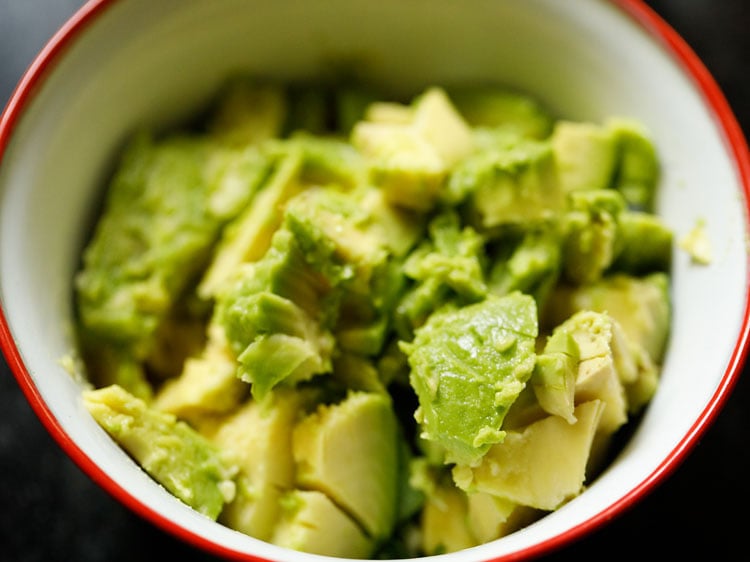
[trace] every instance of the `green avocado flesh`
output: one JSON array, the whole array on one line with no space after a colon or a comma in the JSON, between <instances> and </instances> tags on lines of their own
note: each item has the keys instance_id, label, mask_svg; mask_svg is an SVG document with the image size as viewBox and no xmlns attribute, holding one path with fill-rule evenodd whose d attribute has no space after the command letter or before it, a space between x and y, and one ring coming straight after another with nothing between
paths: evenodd
<instances>
[{"instance_id":1,"label":"green avocado flesh","mask_svg":"<svg viewBox=\"0 0 750 562\"><path fill-rule=\"evenodd\" d=\"M495 86L431 86L409 98L396 98L358 84L279 83L234 76L190 126L158 134L147 130L134 133L117 162L74 280L77 350L83 374L91 384L81 400L103 431L169 495L220 524L262 541L302 552L354 559L414 558L469 548L511 534L580 495L617 450L617 434L634 421L657 390L671 326L670 277L673 240L671 229L654 212L660 170L657 149L643 124L622 117L598 123L561 120L530 95Z\"/></svg>"}]
</instances>

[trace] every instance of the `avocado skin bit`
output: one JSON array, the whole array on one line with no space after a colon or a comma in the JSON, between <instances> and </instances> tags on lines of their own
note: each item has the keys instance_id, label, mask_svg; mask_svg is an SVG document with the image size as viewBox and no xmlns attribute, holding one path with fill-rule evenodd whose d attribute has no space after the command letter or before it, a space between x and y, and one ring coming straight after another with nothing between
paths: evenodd
<instances>
[{"instance_id":1,"label":"avocado skin bit","mask_svg":"<svg viewBox=\"0 0 750 562\"><path fill-rule=\"evenodd\" d=\"M446 460L470 465L480 459L493 443L501 442L505 434L500 427L507 410L524 387L535 365L535 341L538 334L536 304L532 297L517 292L503 297L490 296L482 302L456 309L452 308L434 313L416 333L412 343L401 343L412 370L410 380L419 399L419 407L415 415L426 439L435 441L446 449Z\"/></svg>"}]
</instances>

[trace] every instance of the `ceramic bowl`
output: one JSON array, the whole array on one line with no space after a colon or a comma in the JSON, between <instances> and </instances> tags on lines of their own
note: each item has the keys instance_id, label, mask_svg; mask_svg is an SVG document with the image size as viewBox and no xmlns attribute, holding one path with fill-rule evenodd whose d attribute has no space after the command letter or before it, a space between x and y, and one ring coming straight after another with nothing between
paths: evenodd
<instances>
[{"instance_id":1,"label":"ceramic bowl","mask_svg":"<svg viewBox=\"0 0 750 562\"><path fill-rule=\"evenodd\" d=\"M714 257L709 265L694 265L688 254L677 249L673 266L673 325L659 389L631 438L613 462L580 497L528 527L499 540L469 550L435 557L440 561L514 560L546 553L603 525L645 496L677 466L713 420L733 386L745 354L748 334L748 198L750 171L747 144L720 90L697 58L675 32L639 1L477 0L327 0L323 2L239 0L194 0L190 2L139 0L95 0L85 4L49 42L21 80L0 121L0 345L29 402L58 443L89 476L136 513L210 553L242 560L298 561L326 559L282 549L235 532L192 511L152 482L98 426L81 404L82 385L59 364L73 346L71 284L95 205L119 147L135 126L167 127L185 120L211 97L227 74L240 70L284 79L312 78L326 71L331 60L358 61L357 73L394 91L415 92L430 84L480 80L501 82L531 93L560 115L573 119L598 121L615 113L641 119L651 131L664 167L656 207L678 240L703 220Z\"/></svg>"}]
</instances>

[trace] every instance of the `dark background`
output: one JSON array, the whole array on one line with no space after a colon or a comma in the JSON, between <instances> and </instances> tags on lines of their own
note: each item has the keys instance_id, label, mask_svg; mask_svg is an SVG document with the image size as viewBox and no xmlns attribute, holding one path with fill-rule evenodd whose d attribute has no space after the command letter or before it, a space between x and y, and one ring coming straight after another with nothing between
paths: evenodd
<instances>
[{"instance_id":1,"label":"dark background","mask_svg":"<svg viewBox=\"0 0 750 562\"><path fill-rule=\"evenodd\" d=\"M211 557L180 542L133 514L101 490L64 455L33 413L4 361L0 360L0 561L161 561L165 556L187 562ZM750 482L750 382L742 376L717 419L676 472L635 507L594 534L542 559L549 561L598 558L610 561L643 558L694 559L706 556L723 560L750 560ZM746 135L750 137L750 0L652 0L647 3L676 29L701 58L723 90ZM57 28L82 4L81 0L0 0L0 106L4 105L27 66Z\"/></svg>"}]
</instances>

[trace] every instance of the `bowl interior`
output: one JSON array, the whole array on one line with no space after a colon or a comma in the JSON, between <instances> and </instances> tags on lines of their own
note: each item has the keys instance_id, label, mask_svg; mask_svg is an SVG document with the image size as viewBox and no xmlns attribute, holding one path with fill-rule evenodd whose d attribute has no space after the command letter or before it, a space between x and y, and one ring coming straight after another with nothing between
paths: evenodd
<instances>
[{"instance_id":1,"label":"bowl interior","mask_svg":"<svg viewBox=\"0 0 750 562\"><path fill-rule=\"evenodd\" d=\"M747 208L742 182L719 119L685 66L621 7L604 1L570 2L531 0L524 2L425 0L354 0L251 2L244 0L197 0L193 2L122 0L90 4L60 39L67 46L34 70L33 91L22 91L23 101L0 167L0 299L14 346L46 415L75 454L99 481L137 510L198 543L223 545L223 552L253 553L276 560L304 560L308 557L266 545L204 519L152 483L97 427L80 403L80 384L58 364L71 349L71 281L102 185L124 140L137 126L164 127L180 122L204 104L226 76L238 70L283 79L317 77L342 65L359 76L398 93L414 93L431 84L479 81L502 82L537 96L557 114L574 119L598 121L613 114L640 118L651 130L664 165L658 210L680 239L699 221L705 221L715 257L709 266L694 266L686 254L677 250L673 275L674 325L659 390L632 439L616 460L581 497L526 529L474 551L445 556L452 560L498 557L527 549L593 520L612 504L626 502L670 461L705 415L736 356L739 335L745 329Z\"/></svg>"}]
</instances>

